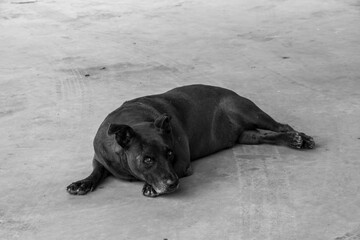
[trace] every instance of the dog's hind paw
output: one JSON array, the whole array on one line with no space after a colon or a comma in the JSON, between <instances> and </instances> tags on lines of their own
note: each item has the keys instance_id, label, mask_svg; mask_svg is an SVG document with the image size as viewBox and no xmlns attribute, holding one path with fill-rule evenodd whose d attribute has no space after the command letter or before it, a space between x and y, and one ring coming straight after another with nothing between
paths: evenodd
<instances>
[{"instance_id":1,"label":"dog's hind paw","mask_svg":"<svg viewBox=\"0 0 360 240\"><path fill-rule=\"evenodd\" d=\"M307 134L296 132L289 132L287 133L288 139L288 146L293 148L300 149L310 149L314 148L315 144L315 143L312 137L305 135Z\"/></svg>"},{"instance_id":2,"label":"dog's hind paw","mask_svg":"<svg viewBox=\"0 0 360 240\"><path fill-rule=\"evenodd\" d=\"M302 138L298 132L287 132L288 141L287 143L289 147L293 148L300 149L303 143L303 139Z\"/></svg>"},{"instance_id":3,"label":"dog's hind paw","mask_svg":"<svg viewBox=\"0 0 360 240\"><path fill-rule=\"evenodd\" d=\"M307 135L303 133L299 133L303 140L303 144L302 144L301 148L306 149L313 149L315 147L315 143L312 137L311 136L307 136Z\"/></svg>"}]
</instances>

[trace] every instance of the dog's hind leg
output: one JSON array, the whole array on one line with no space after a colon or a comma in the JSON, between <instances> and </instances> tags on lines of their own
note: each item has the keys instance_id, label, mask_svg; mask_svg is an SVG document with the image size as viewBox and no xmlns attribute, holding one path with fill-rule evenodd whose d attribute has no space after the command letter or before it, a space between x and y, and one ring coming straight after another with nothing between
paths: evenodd
<instances>
[{"instance_id":1,"label":"dog's hind leg","mask_svg":"<svg viewBox=\"0 0 360 240\"><path fill-rule=\"evenodd\" d=\"M312 149L315 145L315 144L312 138L302 133L297 132L293 131L289 132L282 132L278 133L274 132L268 132L248 130L242 133L239 138L238 142L241 144L261 144L265 143L270 144L277 144L286 145L293 148L300 149Z\"/></svg>"},{"instance_id":2,"label":"dog's hind leg","mask_svg":"<svg viewBox=\"0 0 360 240\"><path fill-rule=\"evenodd\" d=\"M260 144L264 143L275 144L283 144L295 148L313 148L315 144L312 137L306 135L295 130L287 124L283 124L276 121L258 107L251 101L245 98L238 96L236 96L225 100L223 105L231 122L236 126L239 126L241 134L238 142L245 144ZM272 131L270 132L265 132L264 130Z\"/></svg>"},{"instance_id":3,"label":"dog's hind leg","mask_svg":"<svg viewBox=\"0 0 360 240\"><path fill-rule=\"evenodd\" d=\"M244 98L240 96L236 96L231 98L224 101L224 108L228 114L234 121L239 123L247 130L253 130L258 129L269 130L275 132L282 132L295 131L293 128L286 124L283 124L276 121L266 113L260 109L257 105L248 99Z\"/></svg>"},{"instance_id":4,"label":"dog's hind leg","mask_svg":"<svg viewBox=\"0 0 360 240\"><path fill-rule=\"evenodd\" d=\"M254 124L257 129L269 130L275 132L282 132L295 131L292 127L287 124L283 124L276 121L271 117L259 108L256 106L251 114L251 120Z\"/></svg>"},{"instance_id":5,"label":"dog's hind leg","mask_svg":"<svg viewBox=\"0 0 360 240\"><path fill-rule=\"evenodd\" d=\"M247 134L244 135L244 143L250 137L255 137L259 143L280 144L286 145L293 148L302 149L311 149L315 147L315 143L312 137L300 132L295 130L287 124L278 123L268 115L260 109L259 110L252 112L256 116L252 116L253 121L255 126L261 132L254 132L249 134L250 136L246 136ZM273 131L271 132L265 132L260 130L266 130Z\"/></svg>"}]
</instances>

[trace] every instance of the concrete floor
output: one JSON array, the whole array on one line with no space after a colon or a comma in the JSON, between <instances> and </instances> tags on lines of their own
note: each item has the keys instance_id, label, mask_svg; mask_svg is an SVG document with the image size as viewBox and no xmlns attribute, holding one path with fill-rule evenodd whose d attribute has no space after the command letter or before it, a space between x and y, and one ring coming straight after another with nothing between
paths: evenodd
<instances>
[{"instance_id":1,"label":"concrete floor","mask_svg":"<svg viewBox=\"0 0 360 240\"><path fill-rule=\"evenodd\" d=\"M25 3L20 0L3 0L0 4L0 147L0 239L131 239L161 240L190 239L299 240L335 239L340 240L360 239L360 107L360 30L360 0L300 0L296 1L274 0L191 0L187 1L95 0L41 0ZM153 199L143 197L141 193L142 184L125 182L110 177L94 192L85 196L70 196L64 189L69 183L87 176L91 172L92 140L98 127L107 114L128 99L148 94L159 93L174 87L192 83L203 83L227 87L251 99L278 121L287 123L315 138L317 149L310 151L298 151L278 146L238 146L195 162L193 176L181 180L181 189L176 193Z\"/></svg>"}]
</instances>

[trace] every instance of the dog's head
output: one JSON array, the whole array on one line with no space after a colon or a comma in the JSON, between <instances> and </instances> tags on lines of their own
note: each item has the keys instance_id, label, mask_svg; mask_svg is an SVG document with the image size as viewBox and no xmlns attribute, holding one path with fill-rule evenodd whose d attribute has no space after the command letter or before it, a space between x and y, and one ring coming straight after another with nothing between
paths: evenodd
<instances>
[{"instance_id":1,"label":"dog's head","mask_svg":"<svg viewBox=\"0 0 360 240\"><path fill-rule=\"evenodd\" d=\"M160 116L152 122L143 122L131 126L120 124L111 124L108 130L108 135L115 135L115 139L126 157L127 162L132 173L137 177L151 185L155 191L159 194L167 193L175 191L179 185L178 177L174 171L173 166L175 159L175 154L173 148L173 142L170 121L170 117L165 114Z\"/></svg>"}]
</instances>

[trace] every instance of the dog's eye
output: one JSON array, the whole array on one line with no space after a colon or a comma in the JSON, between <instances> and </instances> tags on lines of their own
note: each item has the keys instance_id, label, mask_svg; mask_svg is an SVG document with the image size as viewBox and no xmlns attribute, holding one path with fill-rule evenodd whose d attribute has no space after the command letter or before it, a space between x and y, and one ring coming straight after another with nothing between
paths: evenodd
<instances>
[{"instance_id":1,"label":"dog's eye","mask_svg":"<svg viewBox=\"0 0 360 240\"><path fill-rule=\"evenodd\" d=\"M143 162L147 165L152 165L154 161L152 158L148 157L144 158Z\"/></svg>"},{"instance_id":2,"label":"dog's eye","mask_svg":"<svg viewBox=\"0 0 360 240\"><path fill-rule=\"evenodd\" d=\"M173 151L172 150L168 150L167 153L167 157L170 158L173 156Z\"/></svg>"}]
</instances>

